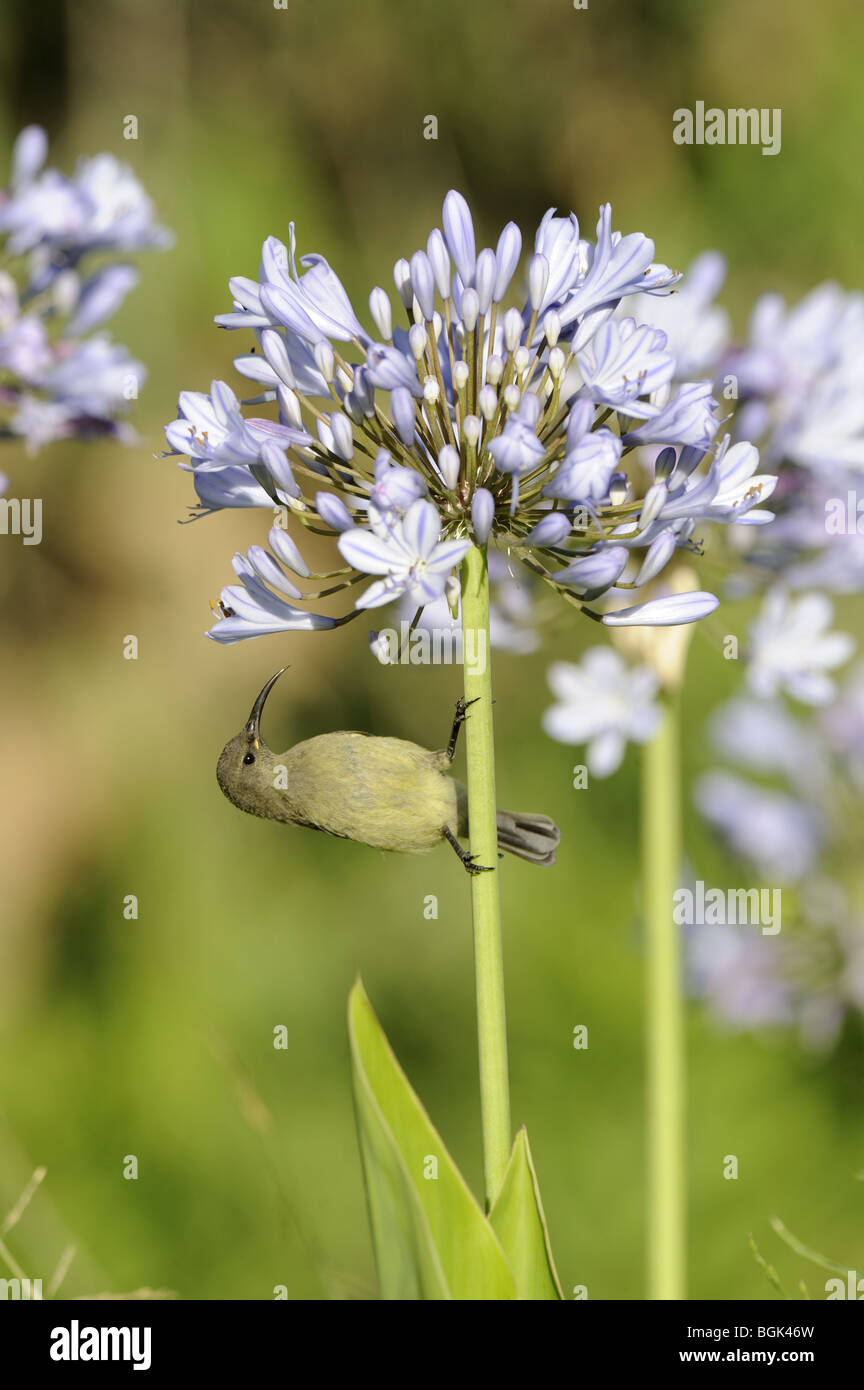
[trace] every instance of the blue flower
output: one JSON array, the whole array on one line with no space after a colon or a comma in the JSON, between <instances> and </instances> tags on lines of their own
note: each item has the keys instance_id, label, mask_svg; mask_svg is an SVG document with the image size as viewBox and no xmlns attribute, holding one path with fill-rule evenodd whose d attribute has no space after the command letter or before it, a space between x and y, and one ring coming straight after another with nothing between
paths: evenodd
<instances>
[{"instance_id":1,"label":"blue flower","mask_svg":"<svg viewBox=\"0 0 864 1390\"><path fill-rule=\"evenodd\" d=\"M332 339L339 341L369 340L357 318L344 287L325 259L315 253L300 258L300 264L308 269L301 276L296 264L294 222L289 226L289 248L272 235L263 243L258 285L239 278L230 283L237 307L233 313L218 316L216 321L226 328L275 326L287 328L307 345Z\"/></svg>"},{"instance_id":2,"label":"blue flower","mask_svg":"<svg viewBox=\"0 0 864 1390\"><path fill-rule=\"evenodd\" d=\"M515 417L508 420L501 434L490 442L489 451L499 472L516 475L528 471L536 466L544 456L545 451L532 426L523 418Z\"/></svg>"},{"instance_id":3,"label":"blue flower","mask_svg":"<svg viewBox=\"0 0 864 1390\"><path fill-rule=\"evenodd\" d=\"M639 426L623 435L626 445L659 443L686 445L707 449L719 425L714 414L717 404L713 397L711 384L707 382L692 382L683 384Z\"/></svg>"},{"instance_id":4,"label":"blue flower","mask_svg":"<svg viewBox=\"0 0 864 1390\"><path fill-rule=\"evenodd\" d=\"M664 334L647 325L637 326L633 319L611 320L599 327L591 342L576 356L584 381L584 392L594 400L632 415L643 415L653 411L649 403L643 399L670 381L674 371L674 359L664 351L666 339Z\"/></svg>"},{"instance_id":5,"label":"blue flower","mask_svg":"<svg viewBox=\"0 0 864 1390\"><path fill-rule=\"evenodd\" d=\"M436 508L425 500L419 499L410 505L401 521L387 528L379 527L375 530L358 527L339 536L338 547L344 558L361 573L384 576L365 591L357 601L358 608L379 607L404 594L419 607L443 595L448 575L464 556L471 544L469 539L446 542L440 542L441 521Z\"/></svg>"},{"instance_id":6,"label":"blue flower","mask_svg":"<svg viewBox=\"0 0 864 1390\"><path fill-rule=\"evenodd\" d=\"M246 419L232 390L224 382L213 381L210 395L196 392L182 392L179 401L180 416L164 430L174 452L186 454L194 463L197 471L202 472L233 466L261 464L271 468L278 483L293 494L296 490L285 455L286 447L310 445L312 437L305 432L265 419Z\"/></svg>"},{"instance_id":7,"label":"blue flower","mask_svg":"<svg viewBox=\"0 0 864 1390\"><path fill-rule=\"evenodd\" d=\"M730 447L727 435L718 448L705 474L686 471L687 461L683 450L669 478L667 499L659 511L659 524L682 520L695 521L700 519L761 524L773 520L773 514L756 506L771 497L777 482L776 475L756 474L759 461L758 451L749 443L743 442Z\"/></svg>"},{"instance_id":8,"label":"blue flower","mask_svg":"<svg viewBox=\"0 0 864 1390\"><path fill-rule=\"evenodd\" d=\"M611 204L605 204L601 209L596 231L596 247L586 249L588 268L580 284L560 302L559 314L562 325L567 326L598 308L611 311L624 296L638 292L655 292L668 290L681 279L681 273L653 263L654 242L638 233L622 236L611 231Z\"/></svg>"},{"instance_id":9,"label":"blue flower","mask_svg":"<svg viewBox=\"0 0 864 1390\"><path fill-rule=\"evenodd\" d=\"M683 594L672 594L606 613L602 619L603 624L610 627L645 626L676 626L698 621L715 611L719 604L717 597L705 591L691 591Z\"/></svg>"}]
</instances>

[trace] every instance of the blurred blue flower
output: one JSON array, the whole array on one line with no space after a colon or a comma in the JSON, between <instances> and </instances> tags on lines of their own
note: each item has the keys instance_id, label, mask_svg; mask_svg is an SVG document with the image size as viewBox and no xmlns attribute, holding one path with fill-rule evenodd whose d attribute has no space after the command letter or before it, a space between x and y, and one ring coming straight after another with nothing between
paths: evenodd
<instances>
[{"instance_id":1,"label":"blurred blue flower","mask_svg":"<svg viewBox=\"0 0 864 1390\"><path fill-rule=\"evenodd\" d=\"M0 433L23 438L30 452L63 437L110 434L127 441L135 437L120 420L145 379L145 367L105 336L82 337L112 317L139 280L137 269L110 259L85 279L82 274L84 260L95 253L107 256L170 245L171 235L155 223L152 203L130 169L108 154L80 160L72 178L44 166L48 142L42 129L32 125L21 132L13 149L9 189L0 191L0 239L6 267L0 274Z\"/></svg>"},{"instance_id":2,"label":"blurred blue flower","mask_svg":"<svg viewBox=\"0 0 864 1390\"><path fill-rule=\"evenodd\" d=\"M781 884L794 882L805 876L814 865L825 838L825 824L816 808L784 792L755 785L728 772L714 771L703 774L696 782L693 800L705 820L717 830L732 850L757 868L768 881Z\"/></svg>"},{"instance_id":3,"label":"blurred blue flower","mask_svg":"<svg viewBox=\"0 0 864 1390\"><path fill-rule=\"evenodd\" d=\"M685 970L689 994L702 1000L719 1021L730 1030L754 1030L792 1026L796 1018L795 996L791 981L784 977L785 943L776 937L762 935L759 928L738 925L697 923L683 927Z\"/></svg>"},{"instance_id":4,"label":"blurred blue flower","mask_svg":"<svg viewBox=\"0 0 864 1390\"><path fill-rule=\"evenodd\" d=\"M807 704L825 704L833 696L835 686L828 674L849 659L855 648L854 638L848 633L828 631L833 620L833 604L824 594L810 593L793 600L783 588L775 588L766 595L760 612L750 626L747 655L747 680L751 691L759 697L769 698L782 691Z\"/></svg>"},{"instance_id":5,"label":"blurred blue flower","mask_svg":"<svg viewBox=\"0 0 864 1390\"><path fill-rule=\"evenodd\" d=\"M628 741L642 744L652 736L659 722L660 710L655 700L660 685L656 676L647 666L630 667L617 651L608 647L595 647L586 652L579 663L554 662L548 670L548 683L558 702L544 712L543 727L549 736L565 744L587 744L586 762L590 774L601 778L611 775L620 766Z\"/></svg>"},{"instance_id":6,"label":"blurred blue flower","mask_svg":"<svg viewBox=\"0 0 864 1390\"><path fill-rule=\"evenodd\" d=\"M825 754L818 733L809 723L794 717L779 700L757 699L747 695L740 695L718 706L709 720L709 734L714 748L724 758L751 772L783 776L788 781L812 792L815 783L824 779Z\"/></svg>"}]
</instances>

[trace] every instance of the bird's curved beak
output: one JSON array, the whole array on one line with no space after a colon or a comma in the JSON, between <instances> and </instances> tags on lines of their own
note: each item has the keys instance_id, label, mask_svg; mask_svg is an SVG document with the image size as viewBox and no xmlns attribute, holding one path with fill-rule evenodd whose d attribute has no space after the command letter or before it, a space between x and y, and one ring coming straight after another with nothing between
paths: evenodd
<instances>
[{"instance_id":1,"label":"bird's curved beak","mask_svg":"<svg viewBox=\"0 0 864 1390\"><path fill-rule=\"evenodd\" d=\"M260 746L260 720L264 705L271 690L278 679L289 667L284 667L275 673L267 682L257 697L252 708L249 718L245 727L245 731L250 743L256 747Z\"/></svg>"}]
</instances>

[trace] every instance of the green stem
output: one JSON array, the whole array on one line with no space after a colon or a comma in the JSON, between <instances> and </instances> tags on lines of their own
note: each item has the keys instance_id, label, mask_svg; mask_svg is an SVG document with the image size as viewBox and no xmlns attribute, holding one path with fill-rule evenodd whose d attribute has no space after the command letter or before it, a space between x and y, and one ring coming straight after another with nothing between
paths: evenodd
<instances>
[{"instance_id":1,"label":"green stem","mask_svg":"<svg viewBox=\"0 0 864 1390\"><path fill-rule=\"evenodd\" d=\"M654 1300L680 1300L685 1298L685 1230L686 1178L684 1152L684 1038L679 927L673 922L673 895L679 886L681 835L678 703L673 699L664 702L663 719L655 735L644 748L642 775L642 881L646 927L647 977L646 1017L647 1025L648 1298Z\"/></svg>"},{"instance_id":2,"label":"green stem","mask_svg":"<svg viewBox=\"0 0 864 1390\"><path fill-rule=\"evenodd\" d=\"M491 866L493 871L476 874L471 878L485 1191L488 1210L499 1190L510 1155L511 1137L503 962L500 916L491 669L489 642L489 583L485 548L472 547L466 556L462 568L462 618L465 659L463 666L465 701L476 700L465 724L470 845L478 865Z\"/></svg>"}]
</instances>

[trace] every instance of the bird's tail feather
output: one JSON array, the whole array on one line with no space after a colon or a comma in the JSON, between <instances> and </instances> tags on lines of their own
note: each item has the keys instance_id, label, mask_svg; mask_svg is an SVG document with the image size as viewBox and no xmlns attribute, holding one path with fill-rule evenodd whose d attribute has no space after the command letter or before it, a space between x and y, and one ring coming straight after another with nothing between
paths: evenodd
<instances>
[{"instance_id":1,"label":"bird's tail feather","mask_svg":"<svg viewBox=\"0 0 864 1390\"><path fill-rule=\"evenodd\" d=\"M555 863L557 849L561 836L560 830L548 816L542 815L513 813L500 810L497 814L498 842L499 847L522 859L541 865L551 865Z\"/></svg>"}]
</instances>

